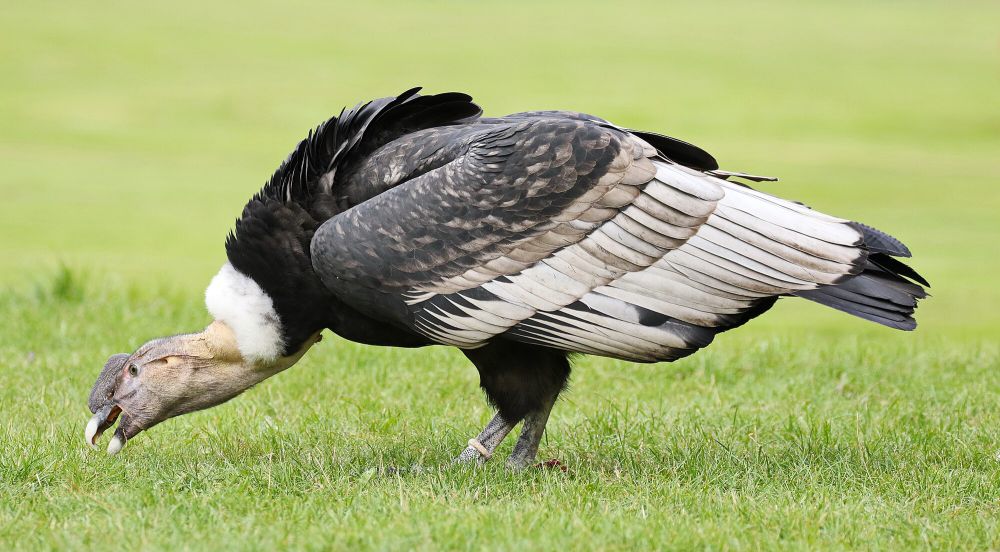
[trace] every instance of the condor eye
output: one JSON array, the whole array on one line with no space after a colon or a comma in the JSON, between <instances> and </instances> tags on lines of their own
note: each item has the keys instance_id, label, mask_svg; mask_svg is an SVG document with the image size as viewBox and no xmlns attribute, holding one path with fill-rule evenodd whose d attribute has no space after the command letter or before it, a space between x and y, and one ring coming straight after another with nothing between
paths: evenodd
<instances>
[{"instance_id":1,"label":"condor eye","mask_svg":"<svg viewBox=\"0 0 1000 552\"><path fill-rule=\"evenodd\" d=\"M139 368L134 364L130 364L128 368L128 372L130 376L135 377L137 376L139 372Z\"/></svg>"}]
</instances>

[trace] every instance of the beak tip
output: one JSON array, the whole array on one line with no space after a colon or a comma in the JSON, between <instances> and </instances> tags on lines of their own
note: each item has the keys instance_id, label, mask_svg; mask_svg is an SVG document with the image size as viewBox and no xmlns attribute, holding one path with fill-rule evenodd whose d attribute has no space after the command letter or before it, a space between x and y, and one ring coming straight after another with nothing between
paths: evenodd
<instances>
[{"instance_id":1,"label":"beak tip","mask_svg":"<svg viewBox=\"0 0 1000 552\"><path fill-rule=\"evenodd\" d=\"M85 431L85 437L87 444L93 448L97 448L94 440L98 430L99 425L99 421L96 416L88 422Z\"/></svg>"}]
</instances>

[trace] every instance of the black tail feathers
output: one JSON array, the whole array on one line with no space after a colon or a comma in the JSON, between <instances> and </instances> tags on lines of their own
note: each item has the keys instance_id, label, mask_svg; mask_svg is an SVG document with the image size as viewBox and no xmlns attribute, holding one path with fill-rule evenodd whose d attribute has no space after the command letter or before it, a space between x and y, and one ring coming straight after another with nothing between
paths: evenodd
<instances>
[{"instance_id":1,"label":"black tail feathers","mask_svg":"<svg viewBox=\"0 0 1000 552\"><path fill-rule=\"evenodd\" d=\"M889 327L905 330L914 330L917 324L913 316L918 301L928 296L923 286L930 287L929 283L913 269L892 257L911 257L909 249L897 239L883 232L859 223L851 223L863 234L864 246L870 253L864 261L862 272L835 285L795 293L795 295Z\"/></svg>"}]
</instances>

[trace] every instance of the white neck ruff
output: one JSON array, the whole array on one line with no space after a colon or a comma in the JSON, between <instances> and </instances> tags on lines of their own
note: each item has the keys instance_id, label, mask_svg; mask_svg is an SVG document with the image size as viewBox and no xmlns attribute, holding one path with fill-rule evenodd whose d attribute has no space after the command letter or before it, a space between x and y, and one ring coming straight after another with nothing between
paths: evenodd
<instances>
[{"instance_id":1,"label":"white neck ruff","mask_svg":"<svg viewBox=\"0 0 1000 552\"><path fill-rule=\"evenodd\" d=\"M281 322L274 308L272 299L266 293L254 280L237 270L228 261L213 278L205 292L206 307L214 318L227 324L232 330L236 338L238 347L245 360L257 363L272 363L282 356L284 349Z\"/></svg>"}]
</instances>

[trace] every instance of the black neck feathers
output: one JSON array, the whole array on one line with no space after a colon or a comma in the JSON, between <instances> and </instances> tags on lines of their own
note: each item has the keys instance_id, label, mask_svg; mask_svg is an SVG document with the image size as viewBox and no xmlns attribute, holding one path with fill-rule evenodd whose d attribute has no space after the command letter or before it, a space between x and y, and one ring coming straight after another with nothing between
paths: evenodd
<instances>
[{"instance_id":1,"label":"black neck feathers","mask_svg":"<svg viewBox=\"0 0 1000 552\"><path fill-rule=\"evenodd\" d=\"M271 298L282 323L287 354L296 351L307 338L317 331L335 325L339 302L326 288L313 271L310 250L311 238L323 222L351 206L343 201L338 192L338 174L345 174L379 148L403 135L428 128L471 122L480 116L481 110L467 94L455 93L419 96L416 87L395 97L378 99L356 106L321 124L301 141L261 190L248 202L226 242L227 258L235 268L255 281Z\"/></svg>"}]
</instances>

